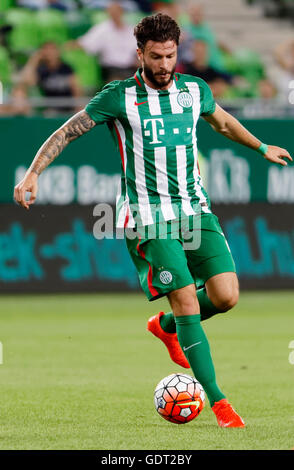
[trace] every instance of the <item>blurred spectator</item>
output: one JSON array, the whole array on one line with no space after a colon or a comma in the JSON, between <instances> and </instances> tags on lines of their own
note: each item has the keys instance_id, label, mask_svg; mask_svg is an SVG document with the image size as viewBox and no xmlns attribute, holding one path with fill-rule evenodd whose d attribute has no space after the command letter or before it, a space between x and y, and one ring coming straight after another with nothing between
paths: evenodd
<instances>
[{"instance_id":1,"label":"blurred spectator","mask_svg":"<svg viewBox=\"0 0 294 470\"><path fill-rule=\"evenodd\" d=\"M294 81L294 40L292 39L284 42L276 47L274 51L275 58L281 69L275 81L281 100L288 101L289 94L291 90L289 88L290 82Z\"/></svg>"},{"instance_id":2,"label":"blurred spectator","mask_svg":"<svg viewBox=\"0 0 294 470\"><path fill-rule=\"evenodd\" d=\"M27 116L31 114L31 107L28 100L25 86L21 85L18 85L13 88L10 99L9 103L1 105L0 108L0 115L21 116Z\"/></svg>"},{"instance_id":3,"label":"blurred spectator","mask_svg":"<svg viewBox=\"0 0 294 470\"><path fill-rule=\"evenodd\" d=\"M135 0L135 4L136 3L139 10L147 14L151 14L152 10L152 7L151 0Z\"/></svg>"},{"instance_id":4,"label":"blurred spectator","mask_svg":"<svg viewBox=\"0 0 294 470\"><path fill-rule=\"evenodd\" d=\"M97 55L100 64L102 68L103 80L107 82L117 79L125 79L134 73L137 67L136 48L136 42L133 33L133 27L124 22L122 6L118 3L112 2L107 9L108 14L110 18L97 25L93 26L86 34L75 41L70 41L67 47L82 47L86 53Z\"/></svg>"},{"instance_id":5,"label":"blurred spectator","mask_svg":"<svg viewBox=\"0 0 294 470\"><path fill-rule=\"evenodd\" d=\"M179 7L178 3L174 0L158 0L160 1L155 0L151 0L151 4L152 12L155 13L159 12L170 16L174 19L177 20L177 19L179 12Z\"/></svg>"},{"instance_id":6,"label":"blurred spectator","mask_svg":"<svg viewBox=\"0 0 294 470\"><path fill-rule=\"evenodd\" d=\"M37 51L31 56L21 73L20 83L28 88L31 87L38 86L41 92L45 97L60 98L79 98L81 95L81 91L72 68L61 60L59 50L56 44L52 42L47 42ZM67 106L56 107L55 112L71 112L78 109L77 107L65 105Z\"/></svg>"},{"instance_id":7,"label":"blurred spectator","mask_svg":"<svg viewBox=\"0 0 294 470\"><path fill-rule=\"evenodd\" d=\"M57 9L63 11L71 10L76 8L76 4L74 0L17 0L17 5L20 6L33 9L41 9L50 8Z\"/></svg>"},{"instance_id":8,"label":"blurred spectator","mask_svg":"<svg viewBox=\"0 0 294 470\"><path fill-rule=\"evenodd\" d=\"M34 9L42 9L47 7L47 0L16 0L16 2L17 6Z\"/></svg>"},{"instance_id":9,"label":"blurred spectator","mask_svg":"<svg viewBox=\"0 0 294 470\"><path fill-rule=\"evenodd\" d=\"M229 74L218 70L210 66L208 62L208 46L205 41L195 40L193 43L191 50L192 54L192 61L188 63L184 64L183 71L185 73L199 77L206 81L209 85L212 91L215 98L223 96L226 92L229 86L232 82L232 76Z\"/></svg>"},{"instance_id":10,"label":"blurred spectator","mask_svg":"<svg viewBox=\"0 0 294 470\"><path fill-rule=\"evenodd\" d=\"M183 30L183 36L184 40L179 50L180 60L186 62L191 60L193 54L191 50L191 45L194 40L198 40L205 41L208 46L208 55L209 65L220 70L224 68L223 65L222 56L214 33L210 26L205 22L204 7L202 3L191 3L188 8L189 23Z\"/></svg>"},{"instance_id":11,"label":"blurred spectator","mask_svg":"<svg viewBox=\"0 0 294 470\"><path fill-rule=\"evenodd\" d=\"M277 94L277 90L275 86L272 81L267 78L263 78L265 79L261 79L258 83L258 88L257 93L260 98L268 100L275 98Z\"/></svg>"},{"instance_id":12,"label":"blurred spectator","mask_svg":"<svg viewBox=\"0 0 294 470\"><path fill-rule=\"evenodd\" d=\"M79 0L79 4L80 4L87 9L107 9L111 1L112 0ZM138 8L135 0L120 0L119 2L122 7L125 11L136 11Z\"/></svg>"},{"instance_id":13,"label":"blurred spectator","mask_svg":"<svg viewBox=\"0 0 294 470\"><path fill-rule=\"evenodd\" d=\"M75 3L70 0L47 0L47 4L48 8L51 8L63 11L65 11L73 9L76 7Z\"/></svg>"}]
</instances>

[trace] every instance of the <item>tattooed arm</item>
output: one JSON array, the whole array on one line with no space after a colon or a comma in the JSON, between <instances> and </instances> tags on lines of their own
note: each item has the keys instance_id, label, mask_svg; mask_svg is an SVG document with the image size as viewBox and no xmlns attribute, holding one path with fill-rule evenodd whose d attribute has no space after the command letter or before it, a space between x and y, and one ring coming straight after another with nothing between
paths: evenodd
<instances>
[{"instance_id":1,"label":"tattooed arm","mask_svg":"<svg viewBox=\"0 0 294 470\"><path fill-rule=\"evenodd\" d=\"M57 158L66 146L71 142L91 130L96 124L90 117L84 109L71 118L48 138L38 151L31 165L22 181L15 187L14 194L14 199L24 208L29 209L29 206L34 203L37 193L37 178L46 167ZM31 196L29 201L25 200L26 192L30 192Z\"/></svg>"},{"instance_id":2,"label":"tattooed arm","mask_svg":"<svg viewBox=\"0 0 294 470\"><path fill-rule=\"evenodd\" d=\"M93 128L96 124L84 110L76 114L71 118L61 127L51 135L41 147L35 157L28 171L40 175L43 170L57 157L68 144Z\"/></svg>"}]
</instances>

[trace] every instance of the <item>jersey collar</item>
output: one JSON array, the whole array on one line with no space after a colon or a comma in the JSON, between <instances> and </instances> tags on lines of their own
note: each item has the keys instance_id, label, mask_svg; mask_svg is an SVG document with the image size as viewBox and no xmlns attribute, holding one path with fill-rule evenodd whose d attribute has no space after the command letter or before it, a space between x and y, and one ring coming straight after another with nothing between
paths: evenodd
<instances>
[{"instance_id":1,"label":"jersey collar","mask_svg":"<svg viewBox=\"0 0 294 470\"><path fill-rule=\"evenodd\" d=\"M145 88L145 84L143 79L141 75L142 71L142 68L138 68L134 76L135 79L137 83L140 87Z\"/></svg>"}]
</instances>

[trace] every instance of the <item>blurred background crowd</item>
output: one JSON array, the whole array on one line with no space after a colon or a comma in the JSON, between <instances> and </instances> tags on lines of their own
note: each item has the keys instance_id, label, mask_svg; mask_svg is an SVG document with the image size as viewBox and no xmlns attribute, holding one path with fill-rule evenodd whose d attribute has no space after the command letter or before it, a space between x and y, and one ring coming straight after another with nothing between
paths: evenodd
<instances>
[{"instance_id":1,"label":"blurred background crowd","mask_svg":"<svg viewBox=\"0 0 294 470\"><path fill-rule=\"evenodd\" d=\"M168 14L178 21L182 31L178 60L177 71L199 76L209 84L216 99L227 109L253 116L279 115L279 106L283 115L292 113L291 100L291 90L294 85L294 35L291 30L294 17L294 0L227 0L223 1L131 0L114 1L106 0L0 0L0 93L2 100L0 115L26 115L41 114L45 115L68 114L83 108L91 96L101 89L105 83L115 79L124 79L132 75L138 66L133 28L142 17L160 11Z\"/></svg>"}]
</instances>

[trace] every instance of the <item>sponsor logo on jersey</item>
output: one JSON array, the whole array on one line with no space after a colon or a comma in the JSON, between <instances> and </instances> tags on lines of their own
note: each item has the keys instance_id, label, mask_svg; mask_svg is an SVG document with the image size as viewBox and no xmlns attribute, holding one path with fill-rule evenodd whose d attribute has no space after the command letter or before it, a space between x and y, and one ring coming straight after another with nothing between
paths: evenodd
<instances>
[{"instance_id":1,"label":"sponsor logo on jersey","mask_svg":"<svg viewBox=\"0 0 294 470\"><path fill-rule=\"evenodd\" d=\"M193 99L191 94L189 92L185 91L181 91L178 95L177 100L180 106L184 107L182 108L187 108L191 107L193 103Z\"/></svg>"},{"instance_id":2,"label":"sponsor logo on jersey","mask_svg":"<svg viewBox=\"0 0 294 470\"><path fill-rule=\"evenodd\" d=\"M171 272L167 271L162 271L160 274L160 281L164 284L169 284L171 283L173 278Z\"/></svg>"}]
</instances>

